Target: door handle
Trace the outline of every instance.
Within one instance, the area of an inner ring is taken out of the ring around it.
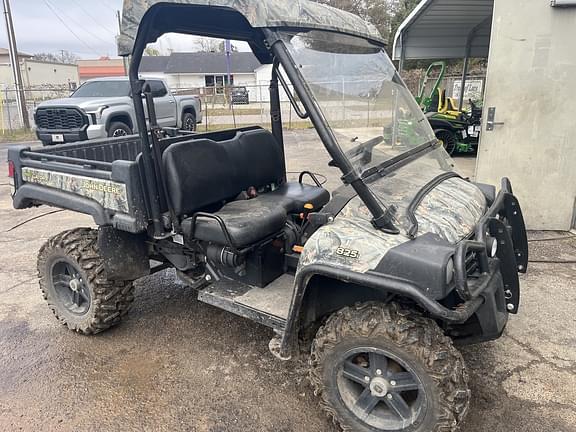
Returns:
[[[496,122],[495,119],[496,107],[489,107],[488,112],[488,116],[486,126],[486,130],[489,131],[493,131],[495,126],[500,126],[505,124],[505,122]]]

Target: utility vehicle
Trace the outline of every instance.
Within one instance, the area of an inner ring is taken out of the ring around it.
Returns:
[[[458,108],[452,98],[446,97],[446,90],[440,87],[446,71],[446,63],[441,61],[432,63],[428,68],[417,95],[415,99],[424,112],[437,138],[443,145],[447,152],[451,155],[455,153],[469,153],[477,150],[480,137],[482,108],[470,100],[470,112]],[[430,92],[427,96],[426,91],[430,79],[435,79]]]
[[[454,172],[451,161],[384,51],[385,43],[375,28],[354,15],[312,2],[205,0],[152,1],[125,1],[121,54],[132,54],[130,74],[139,136],[57,146],[33,151],[27,148],[10,148],[9,159],[16,189],[13,200],[16,209],[46,204],[92,215],[99,229],[74,229],[55,236],[40,249],[38,263],[40,286],[49,305],[60,321],[76,332],[94,335],[120,322],[133,300],[133,280],[170,267],[197,293],[199,300],[273,328],[270,351],[281,360],[308,354],[311,382],[326,411],[347,431],[454,431],[465,415],[470,397],[465,363],[454,346],[496,339],[502,334],[510,314],[517,313],[520,299],[518,272],[527,271],[527,242],[521,208],[505,178],[498,193],[493,186],[473,183]],[[270,87],[271,132],[256,126],[213,132],[183,135],[158,127],[153,104],[148,104],[151,129],[147,134],[143,97],[153,98],[149,88],[137,75],[145,46],[169,31],[246,41],[262,64],[272,64]],[[331,195],[311,171],[302,173],[298,181],[287,181],[279,87],[283,87],[297,114],[311,121],[343,182]],[[355,120],[342,116],[342,105],[355,113]]]
[[[83,84],[68,98],[51,100],[43,102],[36,108],[34,115],[37,137],[45,145],[49,145],[109,137],[117,137],[130,135],[138,131],[131,95],[131,87],[128,77],[114,77],[112,78],[99,78],[87,81]],[[165,127],[179,127],[186,130],[195,131],[198,123],[202,120],[202,108],[200,99],[196,96],[173,96],[165,81],[155,78],[151,78],[146,81],[150,86],[153,97],[158,125]]]

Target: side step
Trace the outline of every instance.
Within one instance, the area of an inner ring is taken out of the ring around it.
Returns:
[[[198,291],[198,300],[272,328],[278,331],[284,331],[292,299],[294,288],[294,275],[284,274],[264,288],[255,287],[231,280],[223,279],[208,286]]]

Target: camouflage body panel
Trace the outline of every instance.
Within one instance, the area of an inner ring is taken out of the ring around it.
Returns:
[[[292,0],[288,1],[276,0],[124,0],[122,28],[121,34],[118,40],[118,51],[120,56],[131,55],[140,22],[147,11],[157,3],[189,5],[212,7],[224,7],[236,10],[245,17],[252,27],[263,28],[288,27],[306,29],[329,30],[362,37],[381,43],[385,43],[376,27],[353,14],[325,5],[306,0]]]
[[[381,178],[369,185],[374,194],[386,205],[394,204],[397,208],[395,224],[402,230],[399,235],[387,234],[373,227],[371,222],[372,216],[360,198],[356,197],[349,202],[332,223],[321,227],[306,243],[300,259],[298,271],[311,264],[321,264],[362,273],[376,268],[389,250],[405,242],[411,241],[406,232],[410,225],[406,213],[407,209],[417,192],[430,181],[445,171],[438,169],[430,169],[426,161],[418,161],[395,172],[394,176]],[[419,226],[418,235],[433,233],[445,240],[455,244],[472,234],[476,225],[487,209],[487,202],[482,192],[473,184],[461,178],[455,177],[443,182],[430,191],[415,211]]]
[[[26,167],[22,167],[22,177],[23,181],[61,190],[92,199],[107,209],[114,210],[123,213],[129,213],[129,208],[126,185],[121,183],[106,180],[74,175],[38,169]]]

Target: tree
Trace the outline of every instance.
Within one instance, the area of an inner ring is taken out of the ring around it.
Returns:
[[[394,10],[394,5],[399,0],[315,0],[319,3],[325,4],[357,15],[374,25],[380,32],[384,38],[388,38],[391,30],[391,21]]]
[[[225,41],[220,39],[204,38],[200,38],[196,43],[197,51],[202,52],[206,52],[225,53]],[[231,52],[237,52],[238,48],[235,45],[231,44]]]
[[[396,33],[396,32],[402,23],[415,8],[420,2],[420,0],[394,0],[394,4],[392,17],[391,24],[391,33],[392,39]],[[390,41],[392,44],[393,40]]]
[[[161,54],[159,50],[150,46],[148,46],[145,50],[144,55],[147,56],[160,56]]]
[[[412,11],[418,4],[421,0],[314,0],[320,3],[325,4],[357,15],[374,25],[388,42],[388,51],[391,52],[394,37],[397,30],[403,21]]]
[[[53,53],[41,52],[43,53],[37,53],[33,55],[33,60],[54,63],[72,64],[76,64],[79,59],[77,55],[69,51],[65,50],[60,50],[57,54]]]

